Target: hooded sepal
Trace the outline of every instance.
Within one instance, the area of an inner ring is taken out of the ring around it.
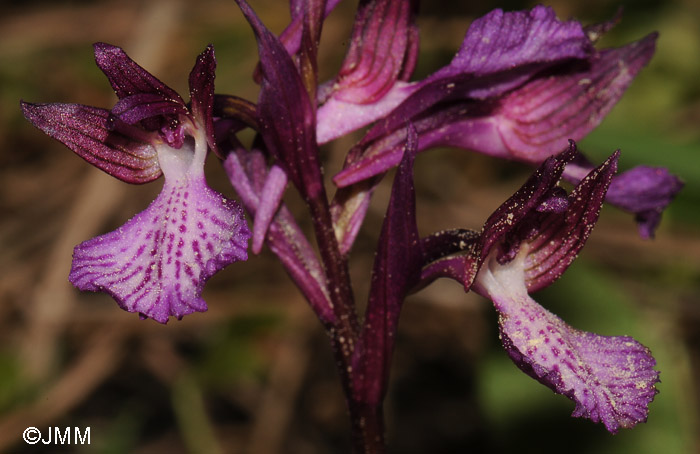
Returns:
[[[418,49],[418,35],[414,17],[418,2],[391,0],[364,0],[359,5],[348,52],[336,79],[329,81],[322,87],[319,100],[323,105],[318,109],[317,132],[319,143],[324,143],[365,125],[387,114],[409,95],[412,89],[405,81],[409,78],[415,66]]]
[[[181,148],[185,139],[184,124],[193,120],[189,109],[179,94],[158,79],[131,59],[121,48],[103,43],[96,43],[94,46],[96,63],[107,77],[120,101],[116,105],[112,112],[126,122],[132,124],[138,123],[147,131],[159,131],[161,138],[172,147]],[[201,64],[201,55],[195,66],[195,71]],[[213,89],[213,71],[210,75]],[[213,57],[213,49],[208,48],[211,52]]]
[[[191,104],[190,110],[195,121],[198,127],[204,128],[206,139],[209,146],[219,157],[223,157],[219,151],[216,144],[214,126],[214,95],[215,88],[214,84],[216,64],[216,61],[213,44],[209,44],[203,52],[198,57],[189,77],[189,84]]]
[[[372,273],[370,295],[362,333],[353,353],[352,368],[352,390],[355,400],[371,404],[381,403],[386,390],[389,366],[398,325],[399,315],[404,298],[408,292],[419,280],[422,255],[422,248],[417,229],[415,206],[415,192],[413,184],[413,165],[415,154],[417,137],[413,128],[409,126],[409,138],[403,160],[397,171],[387,212],[380,235],[378,249]]]
[[[122,48],[105,43],[100,42],[93,44],[96,64],[107,77],[119,99],[138,94],[152,94],[185,105],[180,95],[131,59]]]
[[[247,244],[250,234],[240,206],[206,186],[202,170],[196,162],[191,168],[174,150],[162,152],[171,154],[163,165],[166,173],[166,180],[162,191],[146,210],[137,215],[117,230],[84,242],[75,248],[69,280],[80,290],[103,291],[113,296],[122,308],[166,324],[170,316],[179,318],[196,311],[205,311],[207,307],[201,295],[204,284],[211,276],[233,262],[247,259]]]
[[[546,287],[558,279],[573,261],[589,237],[597,221],[604,198],[617,167],[619,152],[615,153],[597,168],[591,171],[568,195],[558,184],[566,165],[576,157],[576,144],[572,141],[566,151],[547,159],[524,185],[489,217],[484,226],[479,244],[480,263],[484,263],[491,254],[495,254],[496,260],[503,264],[512,260],[523,248],[527,249],[525,279],[528,290],[533,291]]]
[[[538,163],[548,156],[558,152],[567,139],[579,141],[599,125],[620,99],[642,68],[648,64],[655,51],[657,33],[653,33],[639,40],[619,48],[601,50],[584,61],[561,68],[556,68],[531,81],[504,97],[499,107],[489,120],[495,123],[504,148],[503,153],[514,159],[527,162]],[[472,147],[479,152],[478,141],[485,138],[475,137],[472,143],[444,143],[448,145]]]
[[[157,179],[162,173],[158,161],[156,149],[151,143],[154,138],[141,129],[129,125],[116,118],[108,110],[76,104],[35,104],[22,102],[21,107],[24,115],[34,126],[65,145],[86,161],[112,176],[128,183],[146,183]]]
[[[567,197],[563,190],[558,195],[555,190],[549,199],[543,200],[536,210],[539,218],[533,224],[527,238],[528,248],[525,276],[528,291],[532,292],[549,285],[559,278],[577,256],[590,235],[599,217],[600,210],[615,173],[620,152],[616,151],[608,159],[582,179]]]

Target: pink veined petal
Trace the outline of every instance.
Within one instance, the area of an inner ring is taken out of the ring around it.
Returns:
[[[334,85],[334,97],[343,101],[359,104],[367,104],[379,101],[394,84],[402,73],[405,59],[411,61],[411,33],[414,23],[414,12],[417,8],[417,1],[393,0],[366,0],[360,2],[357,13],[349,49]]]
[[[359,104],[342,100],[335,97],[330,98],[317,110],[317,127],[316,131],[318,143],[323,144],[369,124],[376,120],[385,116],[400,104],[417,89],[418,85],[401,81],[397,81],[381,98],[375,102],[364,104]]]
[[[123,309],[151,318],[161,323],[166,323],[171,315],[179,318],[196,311],[205,311],[207,307],[201,295],[204,284],[211,276],[232,262],[247,259],[247,244],[250,234],[240,206],[207,186],[203,175],[201,158],[185,148],[176,150],[168,149],[158,151],[166,178],[163,190],[147,209],[137,215],[117,230],[84,242],[75,248],[69,280],[80,290],[103,291],[113,296]]]
[[[653,56],[657,34],[653,33],[640,40],[616,49],[606,49],[591,57],[589,66],[565,75],[554,74],[531,81],[504,98],[499,114],[494,116],[505,148],[510,151],[513,158],[529,162],[538,162],[561,149],[568,139],[580,140],[597,126],[617,103],[636,76]]]
[[[648,349],[631,337],[623,336],[603,336],[574,329],[559,318],[542,307],[528,295],[525,285],[523,254],[506,265],[499,265],[494,255],[482,269],[477,277],[475,288],[482,294],[491,298],[499,314],[500,336],[503,344],[510,357],[519,368],[543,384],[574,401],[576,406],[571,416],[588,418],[595,422],[602,422],[608,431],[615,433],[621,428],[630,428],[641,422],[645,422],[649,411],[648,407],[657,392],[655,385],[658,381],[659,372],[653,369],[655,361]]]

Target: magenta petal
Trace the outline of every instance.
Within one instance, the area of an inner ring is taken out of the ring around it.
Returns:
[[[551,8],[539,5],[528,11],[504,12],[498,8],[471,24],[460,49],[450,64],[429,78],[433,80],[461,74],[470,74],[474,76],[481,76],[521,67],[519,76],[514,72],[511,77],[482,90],[482,95],[474,95],[481,98],[493,95],[494,90],[502,92],[507,85],[511,87],[522,82],[547,64],[568,59],[582,59],[592,52],[593,48],[581,25],[575,21],[560,22]]]
[[[517,259],[504,266],[498,265],[496,259],[491,259],[488,270],[483,268],[476,280],[480,289],[492,299],[498,311],[501,339],[508,354],[519,368],[557,393],[564,395],[575,402],[576,406],[571,416],[588,418],[595,422],[602,422],[608,431],[615,433],[621,428],[630,428],[641,422],[645,422],[649,411],[648,407],[657,392],[654,384],[658,382],[659,372],[653,369],[655,361],[648,349],[632,338],[624,336],[608,337],[574,329],[530,298],[525,287],[522,260]]]
[[[166,180],[163,190],[150,206],[117,230],[84,242],[75,248],[69,280],[80,290],[103,291],[113,296],[123,309],[140,314],[166,324],[171,315],[179,318],[196,311],[205,311],[207,307],[201,295],[204,284],[211,276],[232,262],[247,259],[247,242],[250,235],[240,205],[207,187],[202,173],[184,175],[175,181]]]
[[[162,174],[157,157],[156,150],[149,142],[153,139],[146,132],[128,125],[113,117],[108,110],[76,104],[35,104],[22,102],[21,107],[26,118],[36,127],[51,137],[61,142],[92,165],[121,180],[130,183],[146,183],[156,179]]]
[[[266,237],[268,247],[280,260],[292,279],[300,288],[325,326],[335,323],[335,315],[331,304],[324,271],[311,245],[284,204],[281,205],[269,226]],[[238,144],[228,153],[224,164],[224,168],[247,210],[256,216],[260,201],[260,196],[268,170],[264,155],[259,150],[248,151]]]

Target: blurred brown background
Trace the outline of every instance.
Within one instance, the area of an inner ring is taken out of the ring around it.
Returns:
[[[348,453],[347,417],[327,342],[315,319],[268,250],[213,277],[204,292],[210,310],[163,326],[123,312],[107,295],[77,292],[66,282],[74,245],[120,225],[151,202],[162,183],[131,187],[106,176],[33,128],[20,114],[19,99],[37,102],[76,102],[109,108],[115,100],[107,81],[94,64],[91,44],[98,40],[121,46],[137,61],[179,92],[187,94],[187,76],[197,54],[211,41],[218,52],[217,91],[256,100],[257,90],[250,77],[257,59],[253,36],[233,1],[4,1],[0,7],[0,182],[0,453]],[[622,148],[622,169],[641,163],[667,166],[686,180],[686,187],[666,215],[654,241],[639,240],[630,216],[608,207],[580,258],[558,283],[534,297],[578,328],[610,335],[631,334],[653,350],[663,379],[647,424],[611,437],[603,427],[568,417],[574,405],[517,371],[498,343],[495,313],[488,302],[464,292],[452,282],[440,282],[407,300],[393,366],[393,380],[386,406],[390,453],[536,452],[603,453],[694,453],[699,448],[700,286],[700,4],[694,0],[628,1],[623,21],[601,44],[609,47],[638,39],[656,29],[661,35],[656,56],[601,127],[579,145],[598,162],[617,148]],[[458,150],[435,150],[417,158],[418,223],[423,234],[450,227],[479,228],[490,212],[524,181],[530,169]],[[534,4],[517,0],[453,3],[445,0],[421,5],[422,52],[415,77],[422,77],[447,63],[458,47],[470,21],[495,7],[527,9]],[[366,297],[373,252],[392,180],[387,178],[375,197],[368,221],[351,256],[358,301]],[[332,76],[344,56],[355,5],[349,1],[332,14],[325,25],[320,67],[323,80]],[[91,445],[63,446],[26,445],[20,437],[27,427],[91,427]],[[610,0],[581,1],[550,1],[560,18],[576,17],[585,23],[607,20],[621,3]],[[252,3],[272,31],[280,32],[289,19],[285,1],[261,0]],[[338,140],[324,149],[327,176],[335,173],[356,137]],[[215,159],[208,162],[210,184],[233,197]]]

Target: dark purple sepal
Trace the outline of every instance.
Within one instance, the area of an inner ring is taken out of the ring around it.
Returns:
[[[129,95],[119,100],[111,110],[112,114],[126,123],[133,125],[138,123],[143,120],[155,117],[168,116],[175,118],[181,115],[187,115],[188,111],[185,105],[158,94],[148,93],[140,93],[142,94]]]
[[[257,107],[261,134],[270,153],[277,158],[291,180],[306,200],[316,199],[325,191],[322,178],[315,135],[315,120],[314,109],[303,82],[291,58],[277,38],[262,24],[254,12],[244,0],[236,0],[242,12],[253,28],[258,44],[262,74],[261,90]]]
[[[382,402],[386,389],[390,362],[397,330],[401,306],[408,291],[419,281],[422,252],[416,223],[415,196],[413,181],[413,163],[415,158],[416,136],[414,129],[409,134],[405,153],[396,175],[388,208],[380,235],[378,249],[373,267],[369,300],[362,332],[353,353],[351,378],[353,397],[357,401],[375,405]]]
[[[290,4],[291,22],[279,36],[279,40],[290,55],[295,56],[299,53],[302,43],[302,39],[304,16],[304,1],[292,1]],[[325,19],[340,2],[340,0],[327,0],[325,3],[325,8],[323,12],[323,19]],[[260,64],[258,64],[254,74],[254,78],[256,82],[260,83],[262,76]]]
[[[177,92],[166,85],[131,59],[122,48],[104,43],[96,43],[92,45],[95,50],[95,61],[107,78],[119,99],[132,95],[144,93],[157,94],[184,105],[185,103]]]
[[[527,238],[528,248],[525,260],[525,280],[529,292],[533,292],[549,285],[559,278],[574,260],[584,245],[597,222],[601,208],[612,179],[617,170],[618,150],[597,168],[592,171],[576,186],[564,201],[558,195],[545,201],[546,208],[538,207],[536,211],[540,213]]]
[[[180,95],[155,77],[135,62],[119,47],[99,42],[93,45],[95,53],[95,59],[98,66],[108,78],[115,92],[120,99],[131,95],[148,93],[162,96],[180,104],[185,105]]]
[[[216,145],[214,126],[214,84],[216,64],[216,60],[213,45],[209,44],[205,50],[198,56],[195,64],[189,76],[189,84],[191,104],[190,110],[197,126],[205,128],[206,139],[209,146],[219,157],[223,158]]]
[[[259,124],[257,116],[257,107],[254,103],[239,97],[232,95],[225,95],[215,94],[214,98],[213,113],[215,120],[215,125],[218,121],[225,120],[234,120],[242,124],[255,130],[259,130]],[[221,136],[225,136],[223,129]]]
[[[508,245],[516,248],[520,241],[524,240],[520,235],[527,233],[533,217],[532,213],[536,213],[542,202],[552,197],[555,188],[560,180],[565,167],[576,155],[576,148],[575,143],[571,142],[567,150],[557,155],[547,158],[524,184],[489,217],[483,226],[479,249],[481,261],[485,260],[494,246],[506,240]],[[512,252],[507,249],[502,251],[502,258],[506,257]],[[515,239],[506,237],[516,235]]]
[[[124,117],[125,121],[132,123],[137,118],[142,117],[140,124],[143,128],[149,131],[159,131],[162,138],[171,146],[175,148],[182,147],[185,137],[183,126],[184,117],[189,112],[185,103],[179,94],[158,79],[131,59],[121,48],[104,43],[94,43],[96,63],[107,77],[119,99],[124,101],[117,104],[117,114]]]
[[[36,104],[21,102],[21,106],[24,116],[36,127],[51,137],[61,142],[92,165],[119,179],[128,183],[144,183],[155,180],[162,174],[158,160],[156,149],[150,142],[156,139],[147,133],[123,122],[111,115],[108,110],[76,104]]]

